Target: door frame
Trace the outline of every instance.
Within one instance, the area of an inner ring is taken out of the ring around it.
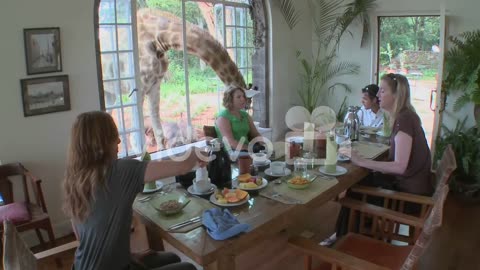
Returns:
[[[431,153],[435,153],[435,148],[436,138],[440,131],[440,126],[442,122],[442,113],[445,108],[445,104],[443,100],[444,95],[443,90],[438,91],[438,89],[441,89],[442,84],[444,61],[444,57],[446,49],[447,20],[446,11],[444,5],[441,5],[440,10],[420,11],[379,11],[372,15],[371,19],[372,29],[373,29],[371,37],[372,46],[371,47],[371,81],[378,84],[378,51],[380,46],[379,33],[380,30],[378,22],[380,17],[403,17],[426,16],[438,16],[440,19],[440,41],[439,43],[441,50],[439,65],[437,74],[440,79],[437,81],[437,93],[435,97],[434,125],[432,130]]]

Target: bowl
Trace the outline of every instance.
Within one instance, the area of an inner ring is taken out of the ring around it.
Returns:
[[[295,176],[287,181],[287,186],[293,189],[305,189],[309,187],[311,183],[311,181],[305,178],[299,176]]]
[[[152,200],[150,203],[156,210],[165,215],[173,215],[178,213],[182,211],[185,206],[187,206],[190,201],[189,199],[184,196],[168,196],[163,197],[162,200]]]

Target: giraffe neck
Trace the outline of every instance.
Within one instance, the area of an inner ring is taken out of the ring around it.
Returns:
[[[183,50],[184,43],[183,40],[183,24],[180,19],[169,13],[158,10],[148,9],[140,9],[137,14],[139,36],[141,40],[147,38],[150,43],[139,47],[142,54],[142,48],[150,50],[150,53],[155,52],[156,56],[161,62],[166,63],[166,58],[165,53],[170,49],[179,50]],[[200,58],[210,66],[225,85],[235,85],[244,88],[246,87],[243,77],[235,63],[231,59],[226,49],[213,37],[206,31],[192,24],[187,23],[186,28],[186,46],[187,52]]]

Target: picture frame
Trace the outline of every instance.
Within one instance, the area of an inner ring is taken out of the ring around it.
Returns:
[[[69,87],[69,82],[68,75],[59,75],[57,76],[42,77],[23,79],[21,81],[21,90],[24,116],[26,117],[62,111],[67,111],[71,109]]]
[[[62,72],[62,66],[61,45],[60,36],[60,27],[51,27],[49,28],[32,28],[24,29],[24,40],[26,63],[27,75],[55,72]]]

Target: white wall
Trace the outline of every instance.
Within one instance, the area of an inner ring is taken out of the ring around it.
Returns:
[[[63,234],[61,230],[70,228],[61,210],[61,192],[60,188],[64,170],[70,127],[76,115],[85,111],[100,109],[97,81],[93,25],[93,1],[63,0],[16,0],[14,1],[3,1],[0,10],[0,31],[2,38],[0,44],[0,83],[0,160],[4,163],[20,161],[33,173],[43,180],[43,189],[48,208],[54,224],[60,225],[55,227],[57,236]],[[20,79],[38,77],[26,75],[23,34],[23,28],[60,27],[63,62],[63,72],[44,74],[39,76],[47,76],[63,74],[69,75],[71,100],[71,111],[55,113],[24,118],[20,87]]]
[[[405,0],[401,1],[395,0],[377,0],[378,7],[372,15],[379,14],[388,14],[421,15],[422,13],[429,14],[435,12],[440,15],[441,3],[444,2],[447,12],[447,36],[452,35],[456,35],[462,32],[471,30],[478,29],[480,25],[480,18],[477,11],[480,10],[480,1],[476,0]],[[361,65],[361,70],[359,76],[352,76],[344,78],[344,82],[351,84],[355,92],[348,95],[350,104],[360,103],[360,93],[359,89],[365,85],[372,82],[372,65],[371,60],[373,56],[372,44],[371,40],[364,48],[360,48],[360,41],[361,33],[360,26],[352,27],[354,36],[353,40],[348,34],[344,38],[339,54],[342,59],[347,59]],[[450,127],[455,125],[458,118],[462,119],[467,114],[469,118],[469,125],[473,124],[472,106],[467,106],[458,112],[453,112],[452,105],[456,98],[452,96],[448,98],[446,111],[443,116],[443,123]],[[339,103],[343,100],[343,95],[329,96],[329,104],[335,104],[333,108],[338,108]],[[376,31],[376,29],[371,30]]]
[[[271,34],[270,66],[272,71],[271,81],[270,110],[270,122],[273,129],[273,140],[280,140],[287,130],[284,117],[289,108],[296,105],[301,105],[297,90],[300,86],[298,62],[296,58],[296,51],[299,50],[306,56],[311,54],[312,48],[312,29],[310,9],[308,7],[308,0],[298,0],[294,1],[295,8],[302,14],[301,19],[292,32],[290,29],[280,11],[278,1],[276,0],[270,0],[271,16],[270,26]]]

